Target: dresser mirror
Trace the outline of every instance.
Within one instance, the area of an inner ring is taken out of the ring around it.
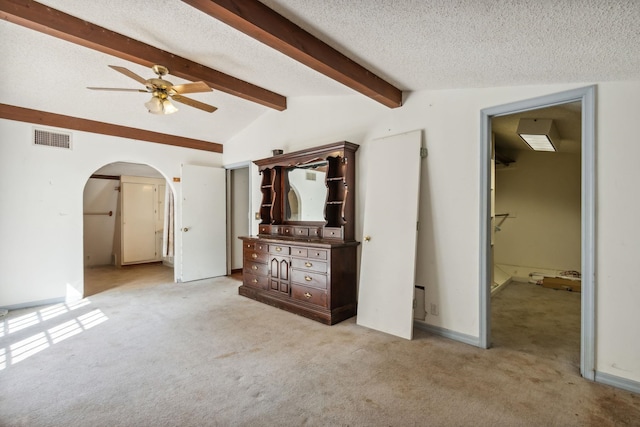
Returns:
[[[286,169],[286,179],[285,186],[287,196],[285,200],[285,221],[290,223],[305,222],[325,222],[325,205],[327,197],[327,192],[326,177],[328,166],[327,160],[308,164],[300,165]]]

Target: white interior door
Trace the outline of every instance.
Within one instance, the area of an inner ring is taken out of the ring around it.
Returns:
[[[155,186],[151,184],[122,182],[122,263],[135,263],[147,261],[152,261],[156,259],[155,208]]]
[[[182,212],[182,220],[180,230],[182,237],[182,265],[180,281],[184,282],[225,275],[226,271],[226,197],[225,170],[221,168],[189,165],[182,165],[182,198],[181,202]]]
[[[357,324],[408,339],[412,339],[413,327],[413,308],[420,173],[421,155],[421,135],[420,130],[408,133],[375,140],[367,145],[367,180],[363,232],[364,240],[361,252]]]

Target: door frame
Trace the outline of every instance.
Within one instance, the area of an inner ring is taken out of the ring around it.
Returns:
[[[234,170],[246,168],[248,169],[248,187],[247,191],[248,197],[248,210],[249,214],[247,218],[247,229],[251,235],[252,231],[252,223],[251,212],[254,212],[252,201],[252,184],[255,173],[254,168],[251,167],[252,163],[251,161],[244,161],[223,166],[226,170],[226,193],[227,223],[227,275],[231,275],[232,242],[231,215],[232,211],[231,200],[231,171]]]
[[[491,134],[491,118],[578,101],[581,102],[581,265],[582,272],[581,295],[581,323],[580,372],[583,377],[595,381],[595,250],[596,238],[595,234],[596,180],[595,157],[595,119],[596,85],[584,87],[488,108],[481,110],[480,131],[480,252],[480,274],[479,281],[480,305],[479,346],[488,349],[491,345],[491,300],[490,293],[493,261],[490,255],[491,234],[490,209]]]

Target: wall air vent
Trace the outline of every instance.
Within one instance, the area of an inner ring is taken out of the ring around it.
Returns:
[[[67,149],[71,149],[71,134],[67,133],[58,132],[54,132],[49,130],[34,128],[34,134],[33,141],[34,145],[45,146]]]

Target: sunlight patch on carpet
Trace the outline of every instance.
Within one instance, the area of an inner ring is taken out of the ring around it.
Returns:
[[[5,319],[0,325],[0,371],[16,364],[42,351],[51,346],[81,333],[108,320],[108,318],[99,308],[80,314],[69,320],[60,319],[60,323],[51,325],[53,319],[83,307],[89,306],[91,303],[88,298],[71,303],[65,303],[57,304],[14,318]],[[30,329],[34,330],[32,334],[23,339],[24,333]],[[15,335],[18,331],[23,331],[19,337]]]

